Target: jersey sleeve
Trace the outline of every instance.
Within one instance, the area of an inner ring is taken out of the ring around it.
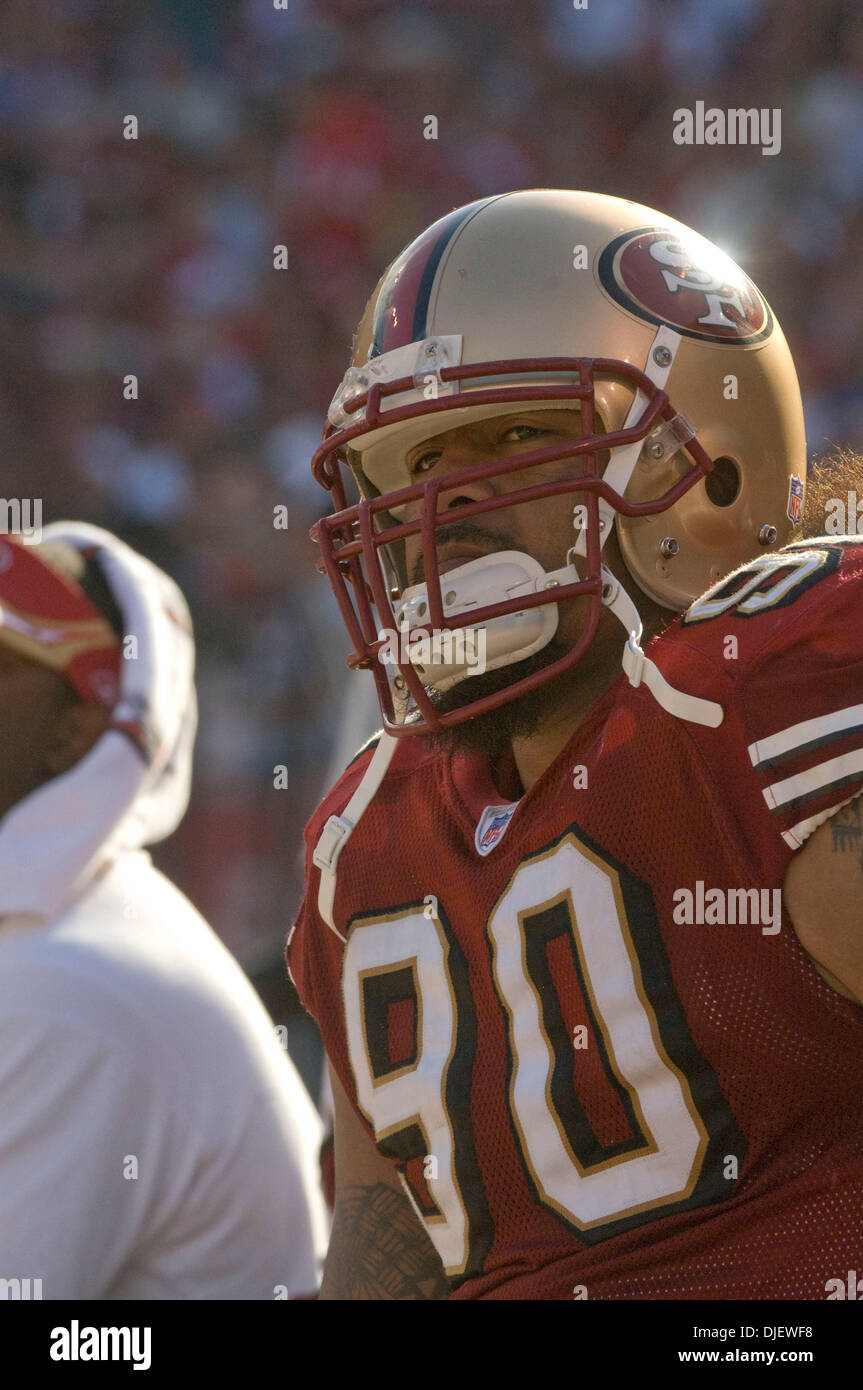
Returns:
[[[738,705],[746,743],[746,755],[775,832],[793,852],[800,848],[816,828],[863,792],[863,538],[824,538],[787,548],[799,555],[821,552],[824,561],[801,580],[802,591],[795,598],[793,584],[771,622],[764,624],[764,648],[748,663],[739,685]],[[770,612],[769,608],[756,620],[763,622]]]
[[[305,887],[304,898],[291,927],[286,943],[286,962],[288,971],[304,1008],[315,1019],[327,1058],[337,1073],[349,1097],[354,1095],[354,1083],[348,1058],[347,1035],[341,986],[342,962],[345,943],[340,934],[326,923],[317,907],[321,874],[312,859],[321,831],[330,815],[340,813],[351,794],[349,790],[336,801],[332,793],[313,816],[305,829]],[[343,934],[345,929],[337,916],[335,925]],[[322,1165],[321,1176],[326,1179],[326,1171]]]
[[[330,817],[343,811],[365,773],[377,742],[376,738],[364,745],[307,823],[304,833],[304,897],[288,934],[286,949],[287,969],[304,1007],[318,1023],[328,1055],[330,1051],[328,1040],[336,1000],[340,999],[341,962],[344,945],[344,928],[332,928],[324,920],[318,908],[321,874],[314,862],[314,853],[323,830]]]
[[[318,1024],[321,1033],[325,1037],[325,1018],[324,985],[334,975],[339,977],[342,943],[335,933],[322,919],[317,907],[320,873],[313,863],[313,854],[321,830],[327,819],[316,814],[307,825],[304,837],[305,845],[304,896],[288,934],[286,952],[287,969],[303,1006]]]

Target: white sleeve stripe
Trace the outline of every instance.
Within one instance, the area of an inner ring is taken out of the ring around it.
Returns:
[[[340,816],[330,816],[319,836],[312,858],[320,873],[318,908],[320,916],[341,941],[345,942],[346,938],[335,925],[333,916],[337,865],[339,857],[349,837],[370,804],[383,781],[399,740],[382,730],[374,753],[357,787]]]
[[[801,846],[812,832],[829,819],[839,810],[853,800],[860,793],[855,793],[854,795],[798,823],[782,833],[782,837],[791,848],[796,850]]]
[[[822,763],[804,772],[772,784],[763,790],[764,799],[772,810],[800,797],[804,797],[863,770],[863,749],[858,748],[840,756]]]
[[[764,739],[751,743],[748,748],[750,758],[754,766],[823,737],[863,724],[863,704],[858,704],[826,715],[800,722]]]

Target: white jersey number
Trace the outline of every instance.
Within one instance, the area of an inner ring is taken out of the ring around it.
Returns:
[[[648,988],[621,881],[622,873],[571,832],[550,849],[519,865],[486,924],[495,988],[506,1018],[509,1054],[507,1106],[523,1164],[536,1197],[590,1243],[659,1216],[674,1205],[700,1205],[726,1193],[717,1155],[731,1143],[741,1160],[743,1144],[710,1069],[695,1052],[669,978],[664,988],[662,1012],[674,1016],[664,1036]],[[423,1198],[403,1179],[405,1188],[429,1231],[449,1275],[461,1275],[478,1267],[485,1245],[469,1110],[475,1027],[462,956],[440,904],[434,920],[419,906],[353,923],[344,954],[343,984],[349,1051],[360,1104],[383,1151],[401,1160],[423,1159]],[[577,973],[604,1079],[628,1124],[629,1138],[601,1144],[579,1099],[579,1056],[563,1026],[561,1007],[548,965],[548,943],[559,941]],[[387,1009],[402,1002],[415,1011],[414,1049],[396,1065],[387,1058]],[[627,875],[641,893],[639,918],[654,911],[645,886]],[[640,925],[658,942],[655,920]],[[719,1129],[725,1145],[710,1142]]]

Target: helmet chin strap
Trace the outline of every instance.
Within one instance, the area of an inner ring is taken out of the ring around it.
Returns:
[[[653,662],[645,655],[640,645],[643,627],[637,608],[627,592],[604,564],[601,568],[603,583],[603,603],[620,621],[628,633],[622,659],[623,668],[632,686],[646,685],[659,704],[675,717],[717,728],[725,717],[720,704],[685,694],[670,685]],[[681,341],[681,335],[663,324],[658,330],[649,349],[643,373],[658,387],[664,389]],[[644,446],[642,439],[614,451],[602,477],[620,496],[624,495]],[[599,544],[602,549],[616,522],[616,511],[603,497],[598,502],[600,531]],[[696,432],[684,416],[678,416],[665,427],[665,433],[676,437],[678,446],[687,442]],[[638,390],[633,400],[623,428],[630,428],[640,417],[646,405],[644,393]],[[578,577],[574,564],[569,564],[546,579],[556,579],[562,584],[575,581]],[[567,554],[567,562],[573,556],[586,557],[587,531],[582,529],[577,541]]]
[[[637,608],[625,589],[603,564],[601,571],[603,582],[603,602],[625,627],[629,635],[625,644],[622,659],[623,670],[634,688],[643,683],[662,707],[677,718],[715,728],[723,722],[724,710],[718,703],[689,695],[671,686],[665,679],[654,662],[646,656],[640,645],[643,627]]]
[[[531,555],[517,551],[499,552],[470,561],[446,574],[451,616],[519,596],[580,583],[582,576],[575,561],[578,546],[574,544],[567,553],[565,565],[547,573]],[[721,705],[687,694],[672,687],[640,647],[643,625],[635,603],[607,566],[601,565],[602,603],[618,618],[628,635],[622,658],[623,669],[633,687],[645,684],[659,704],[674,717],[717,728],[725,717]],[[490,620],[486,628],[490,649],[482,669],[492,670],[507,666],[544,647],[554,635],[559,620],[557,603],[550,604]],[[444,691],[471,673],[469,665],[449,666],[424,655],[425,665],[414,666],[425,680]],[[398,611],[398,621],[409,627],[420,625],[429,600],[424,583],[406,591]]]
[[[644,684],[661,706],[675,717],[714,728],[723,723],[724,709],[717,703],[687,694],[670,685],[652,660],[646,656],[640,645],[643,631],[643,624],[635,604],[623,586],[606,566],[602,564],[603,603],[621,622],[628,634],[622,657],[623,669],[633,687]],[[548,587],[551,581],[560,586],[577,582],[581,578],[574,563],[570,562],[560,569],[546,575],[541,587]],[[573,546],[568,553],[567,561],[576,553],[577,547]]]
[[[657,388],[664,390],[682,339],[680,334],[662,324],[652,340],[643,369],[644,374]],[[614,450],[602,477],[620,496],[624,496],[645,444],[644,440],[638,440]],[[600,548],[607,541],[616,518],[614,508],[604,498],[600,498],[598,504],[600,531]],[[639,389],[635,394],[623,426],[627,430],[637,423],[648,404],[646,395]],[[575,547],[575,554],[586,557],[586,531],[582,530]],[[690,428],[688,438],[696,432]]]

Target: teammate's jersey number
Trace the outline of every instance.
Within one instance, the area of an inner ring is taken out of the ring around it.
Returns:
[[[495,990],[506,1021],[509,1057],[507,1106],[521,1161],[533,1196],[590,1244],[671,1212],[713,1201],[731,1193],[727,1158],[742,1160],[745,1146],[711,1070],[694,1046],[668,972],[650,893],[642,882],[604,858],[572,830],[553,846],[519,865],[488,919],[486,930]],[[421,903],[353,922],[344,952],[343,985],[349,1050],[360,1107],[374,1129],[379,1148],[403,1164],[423,1159],[423,1183],[402,1180],[418,1214],[425,1222],[450,1277],[478,1272],[492,1238],[471,1129],[470,1100],[477,1023],[464,960],[440,899],[434,918]],[[549,964],[548,945],[560,937],[572,959],[607,1084],[626,1118],[629,1137],[602,1145],[579,1098],[578,1056],[566,1029]],[[387,1047],[387,1009],[394,1005],[412,1009],[415,1042],[410,1056],[391,1062]]]
[[[841,559],[841,545],[853,543],[853,538],[843,538],[840,543],[820,544],[796,542],[781,551],[761,556],[737,569],[698,598],[683,615],[681,623],[685,626],[709,620],[730,612],[745,618],[754,617],[767,610],[791,604],[813,585],[835,571]]]

